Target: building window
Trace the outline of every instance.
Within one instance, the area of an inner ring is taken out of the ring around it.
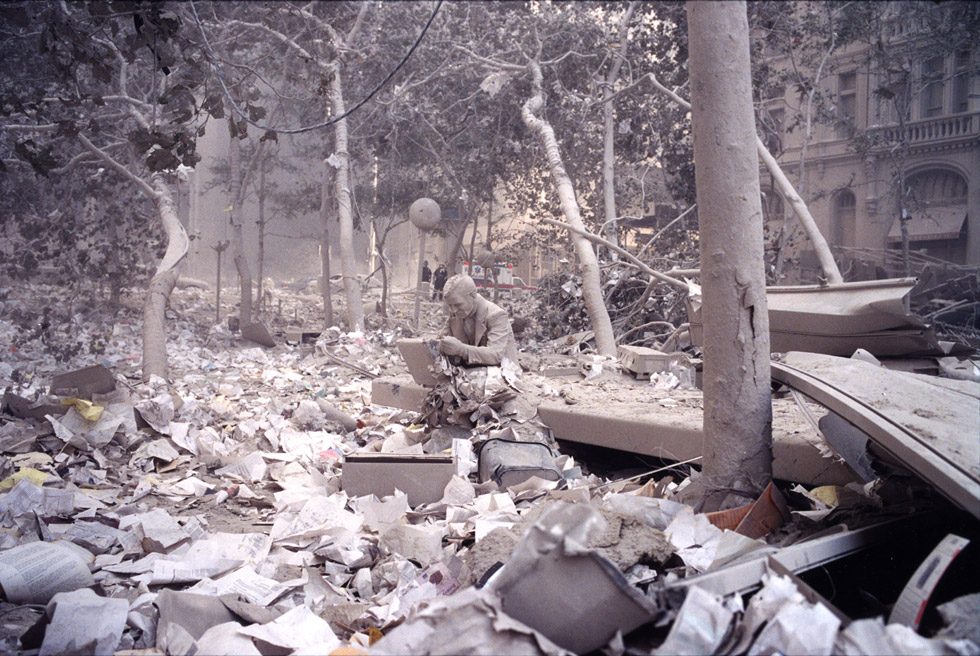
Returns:
[[[856,199],[854,193],[846,189],[839,192],[834,199],[833,230],[832,239],[835,246],[854,246],[856,215]]]
[[[856,86],[856,72],[849,72],[838,75],[838,86],[837,109],[839,121],[837,131],[838,137],[848,137],[852,135],[854,130],[857,111]]]
[[[953,113],[963,113],[969,111],[969,99],[972,75],[971,64],[971,55],[970,51],[957,51],[954,56],[954,61],[952,109]]]
[[[920,99],[920,118],[928,118],[943,115],[943,59],[940,55],[924,61],[922,67],[922,89]]]
[[[907,194],[903,208],[907,213],[906,229],[910,244],[917,250],[950,262],[962,264],[966,262],[967,210],[968,183],[964,177],[951,170],[931,169],[910,176],[907,181]],[[887,241],[892,247],[899,248],[902,242],[902,221],[896,218],[888,232]]]
[[[963,177],[951,171],[939,170],[929,170],[913,176],[909,181],[908,186],[912,204],[927,207],[965,205],[967,202],[967,182]]]

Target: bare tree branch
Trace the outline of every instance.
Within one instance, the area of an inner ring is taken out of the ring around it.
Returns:
[[[688,288],[687,284],[660,272],[654,270],[626,250],[598,236],[565,223],[542,217],[541,222],[565,229],[575,233],[589,240],[602,245],[616,252],[637,266],[640,270],[661,282],[682,290],[686,292]]]
[[[106,152],[98,147],[82,134],[77,134],[78,138],[83,145],[91,152],[97,155],[112,168],[138,186],[143,193],[150,199],[154,201],[158,200],[158,192],[151,187],[148,183],[141,178],[137,176]]]

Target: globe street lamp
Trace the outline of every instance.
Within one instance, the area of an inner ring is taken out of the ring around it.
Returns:
[[[419,241],[420,245],[417,269],[417,281],[414,308],[414,321],[417,330],[419,327],[420,302],[423,291],[422,275],[423,263],[425,254],[426,233],[437,226],[441,219],[441,210],[439,206],[433,199],[423,197],[413,202],[409,209],[409,219],[420,231]]]

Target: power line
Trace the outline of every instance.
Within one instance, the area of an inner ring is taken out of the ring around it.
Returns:
[[[395,75],[405,64],[419,46],[435,18],[444,0],[438,0],[429,18],[414,43],[401,60],[372,91],[342,114],[320,123],[297,128],[277,128],[259,123],[250,119],[234,100],[226,84],[220,66],[216,63],[218,59],[209,42],[203,25],[197,13],[194,0],[190,4],[195,21],[201,33],[209,62],[214,69],[219,82],[225,96],[236,113],[249,124],[266,131],[278,134],[299,134],[328,127],[351,115],[375,96]]]

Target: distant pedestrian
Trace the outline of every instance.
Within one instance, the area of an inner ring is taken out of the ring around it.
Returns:
[[[421,280],[423,283],[427,283],[431,281],[432,272],[430,268],[427,260],[423,260]]]
[[[448,278],[448,270],[444,264],[440,264],[436,270],[434,276],[434,287],[432,296],[432,300],[443,300],[443,289]]]

